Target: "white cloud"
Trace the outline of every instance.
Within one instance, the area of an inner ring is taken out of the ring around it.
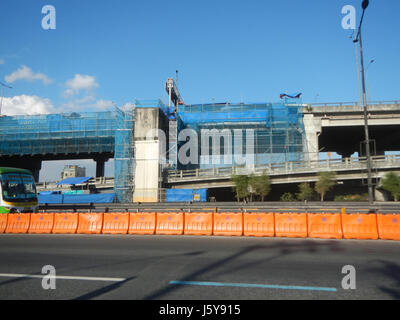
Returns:
[[[99,100],[95,103],[94,108],[101,110],[104,110],[112,108],[116,105],[115,104],[113,101],[109,100]]]
[[[68,97],[78,93],[82,90],[89,91],[93,90],[99,86],[97,82],[96,81],[95,77],[87,75],[85,75],[75,74],[74,78],[66,81],[66,90],[64,91],[64,95]]]
[[[36,96],[21,95],[8,98],[3,98],[2,108],[1,113],[3,115],[26,115],[43,114],[56,112],[50,100],[46,98],[43,98]]]
[[[5,80],[9,83],[12,83],[18,80],[25,80],[30,81],[39,80],[43,82],[44,84],[48,84],[52,82],[52,80],[48,78],[45,74],[39,73],[34,74],[30,68],[24,65],[21,66],[21,67],[9,75],[5,76]]]

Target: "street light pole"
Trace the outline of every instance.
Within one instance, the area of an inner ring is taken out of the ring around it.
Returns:
[[[373,205],[374,200],[372,180],[372,166],[371,159],[370,144],[368,122],[367,100],[366,96],[365,75],[363,54],[362,37],[361,31],[365,10],[368,6],[369,2],[368,0],[364,0],[362,4],[363,11],[358,32],[357,37],[353,42],[359,42],[360,52],[361,68],[362,82],[363,98],[364,120],[365,141],[365,145],[367,168],[367,177],[368,193],[368,197],[369,205]]]

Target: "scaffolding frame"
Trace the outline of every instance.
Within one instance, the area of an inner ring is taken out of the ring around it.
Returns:
[[[76,113],[78,112],[56,114],[5,116],[0,118],[0,155],[5,155],[10,156],[17,155],[21,156],[28,155],[91,153],[112,153],[114,150],[114,145],[116,122],[116,114],[112,111],[94,112]]]
[[[129,203],[133,201],[134,180],[135,174],[135,163],[134,156],[135,152],[134,147],[134,130],[135,108],[135,104],[132,107],[124,111],[117,108],[117,124],[115,136],[114,168],[114,188],[118,202]]]
[[[306,153],[305,133],[302,112],[302,104],[300,100],[285,99],[281,102],[275,103],[232,104],[228,103],[220,104],[208,104],[186,105],[180,106],[177,116],[178,126],[178,132],[183,129],[190,128],[196,131],[199,139],[199,150],[202,143],[201,129],[217,129],[221,132],[216,137],[225,140],[223,130],[228,129],[232,131],[240,128],[243,132],[242,139],[242,154],[246,153],[247,134],[246,130],[250,129],[254,130],[254,165],[303,160]],[[209,154],[218,154],[222,156],[217,163],[205,163],[200,157],[198,168],[203,169],[218,167],[235,166],[233,158],[228,165],[223,160],[225,152],[224,143],[217,144],[217,150],[210,140],[208,144],[210,147]],[[177,164],[180,170],[191,169],[197,166],[189,165],[184,166]],[[232,138],[232,145],[231,150],[235,150],[235,139]],[[179,148],[184,143],[180,143]]]

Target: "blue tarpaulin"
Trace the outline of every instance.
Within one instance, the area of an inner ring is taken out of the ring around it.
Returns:
[[[115,197],[115,193],[99,194],[85,194],[81,195],[61,194],[45,194],[39,193],[38,198],[39,204],[46,204],[44,203],[53,204],[62,204],[69,203],[73,204],[82,203],[112,203]]]
[[[74,178],[68,178],[61,181],[56,184],[58,185],[72,185],[81,184],[86,182],[93,178],[94,177],[78,177]]]
[[[167,189],[166,192],[166,202],[206,202],[207,200],[207,189]]]

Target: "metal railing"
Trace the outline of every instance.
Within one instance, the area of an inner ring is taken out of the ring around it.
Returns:
[[[322,106],[326,106],[324,107],[331,106],[363,106],[359,104],[361,103],[359,102],[331,102],[327,103],[308,103],[307,105],[315,107]],[[400,100],[388,100],[384,101],[368,101],[368,105],[391,105],[395,104],[398,105],[400,102]]]
[[[219,179],[222,178],[228,178],[235,174],[240,175],[246,175],[250,174],[259,175],[265,173],[270,176],[286,174],[294,174],[311,173],[327,171],[338,171],[361,170],[365,170],[366,166],[366,157],[360,157],[358,158],[330,159],[314,161],[303,161],[276,163],[261,165],[256,165],[252,167],[226,167],[207,169],[181,170],[168,171],[168,181],[171,182],[181,180],[197,180],[207,178]],[[395,168],[400,166],[400,155],[385,155],[383,156],[372,156],[372,164],[374,169]]]

